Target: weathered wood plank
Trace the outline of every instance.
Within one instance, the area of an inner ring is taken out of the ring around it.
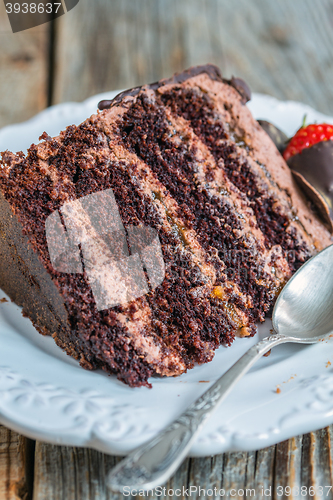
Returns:
[[[325,498],[332,499],[332,493],[325,486],[332,485],[331,438],[330,428],[326,428],[315,432],[294,438],[256,452],[236,452],[212,457],[187,459],[165,486],[162,497],[170,500],[175,497],[185,499],[189,494],[192,499],[205,498],[218,498],[222,496],[227,499],[251,497],[260,498],[300,498],[301,486],[305,487],[301,498],[320,498],[320,491],[325,491]],[[61,447],[40,443],[36,444],[34,493],[33,500],[41,500],[45,498],[71,500],[75,498],[106,500],[120,500],[124,495],[117,495],[109,491],[106,486],[107,473],[118,462],[119,458],[107,456],[92,450],[68,447]],[[160,497],[155,490],[144,498],[155,500]],[[319,493],[314,497],[313,492]]]
[[[106,490],[104,470],[104,457],[102,454],[86,449],[62,446],[63,447],[37,442],[36,446],[35,461],[34,491],[33,500],[51,499],[58,500],[64,499],[69,500],[80,498],[91,498],[102,499],[106,498]],[[113,466],[116,460],[112,458],[110,466]]]
[[[301,486],[301,464],[302,442],[302,436],[298,436],[282,442],[276,445],[276,451],[274,471],[274,499],[278,499],[285,495],[281,494],[284,492],[293,491],[299,491]]]
[[[107,474],[121,458],[113,457],[92,450],[80,448],[50,445],[45,443],[36,442],[34,489],[33,500],[43,500],[47,499],[58,500],[86,499],[103,500],[121,500],[125,497],[121,494],[116,494],[110,491],[106,485]],[[165,486],[166,491],[181,489],[188,482],[189,458],[182,465],[174,476]],[[156,500],[159,496],[154,493],[145,496],[151,500]],[[167,495],[163,498],[173,498],[173,495]],[[136,498],[128,494],[126,498]],[[182,494],[179,498],[185,498]]]
[[[211,38],[208,19],[203,27],[201,18],[196,15],[201,8],[198,0],[125,0],[115,0],[111,3],[107,0],[95,0],[93,11],[88,0],[80,0],[80,4],[71,12],[57,21],[55,86],[54,93],[54,103],[69,100],[81,100],[95,93],[116,88],[123,88],[145,83],[169,76],[174,72],[192,64],[192,53],[196,53],[196,63],[204,63],[211,59]]]
[[[0,500],[29,500],[32,486],[33,452],[30,441],[14,432],[0,425]]]
[[[223,455],[217,455],[212,457],[191,459],[189,463],[189,468],[187,472],[188,474],[183,483],[184,487],[187,488],[188,493],[193,500],[201,498],[215,498],[215,494],[214,490],[219,491],[222,489],[223,468]],[[182,487],[181,483],[178,487]]]
[[[72,100],[79,101],[97,92],[128,87],[160,79],[191,65],[212,62],[220,66],[226,76],[236,75],[245,78],[254,90],[274,95],[279,98],[303,101],[325,112],[333,112],[333,88],[331,84],[333,77],[333,5],[331,0],[250,0],[181,0],[94,0],[94,9],[88,0],[80,0],[79,5],[65,16],[57,19],[56,42],[56,65],[53,102]]]
[[[234,491],[238,491],[240,489],[244,489],[246,484],[246,478],[247,452],[236,452],[234,453],[228,453],[224,454],[223,466],[222,483],[222,487],[226,493],[225,498],[229,499],[234,497]]]
[[[246,473],[245,489],[249,492],[247,496],[252,496],[252,493],[255,488],[256,484],[255,471],[256,473],[256,464],[257,452],[255,451],[251,451],[253,452],[248,452],[247,456]]]
[[[227,74],[234,74],[245,78],[254,90],[270,94],[282,99],[292,99],[305,102],[325,112],[333,112],[332,96],[333,90],[330,82],[333,76],[333,34],[332,29],[333,5],[331,0],[280,0],[270,1],[264,0],[227,2],[222,0],[217,3],[223,51],[225,56],[225,69]]]
[[[301,484],[308,487],[308,498],[313,498],[318,499],[324,497],[333,500],[332,481],[333,477],[332,470],[331,443],[331,428],[325,428],[303,436],[303,448],[301,470]]]
[[[47,106],[48,95],[48,71],[49,49],[49,24],[13,34],[11,30],[4,3],[0,1],[0,97],[0,127],[13,123],[23,121],[31,117]]]
[[[275,451],[275,446],[274,446],[257,451],[255,471],[255,489],[258,494],[267,498],[273,498],[273,481],[274,473]]]

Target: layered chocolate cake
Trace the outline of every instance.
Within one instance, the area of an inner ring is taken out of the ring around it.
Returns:
[[[169,79],[123,92],[114,99],[100,103],[101,110],[78,126],[70,126],[55,139],[44,133],[39,144],[30,146],[27,154],[3,152],[0,171],[1,253],[0,286],[19,305],[41,333],[52,335],[57,344],[88,369],[102,368],[131,386],[149,386],[148,378],[153,375],[172,376],[181,374],[196,364],[210,361],[221,344],[230,345],[237,334],[243,337],[254,335],[256,322],[263,321],[284,284],[304,261],[332,242],[330,233],[309,207],[305,198],[294,182],[288,167],[268,136],[254,119],[245,104],[250,95],[246,84],[238,79],[224,80],[216,67],[210,65],[191,69]],[[120,283],[124,274],[93,274],[97,262],[112,266],[130,259],[142,263],[142,282],[147,281],[147,288],[134,291],[133,279]],[[119,285],[124,293],[117,303],[117,291],[113,301],[97,301],[94,279],[111,294]],[[109,221],[103,205],[93,205],[102,198],[114,208]],[[149,233],[146,254],[139,242],[145,227]],[[159,276],[151,272],[150,261],[160,258]],[[62,251],[65,247],[74,253],[71,261]],[[53,239],[46,232],[52,221]],[[92,214],[101,213],[98,225]],[[107,239],[108,231],[119,236]],[[93,239],[98,246],[88,246]],[[101,229],[101,219],[106,227]]]

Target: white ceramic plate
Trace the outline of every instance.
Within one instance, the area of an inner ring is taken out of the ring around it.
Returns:
[[[114,454],[125,454],[158,432],[181,412],[240,357],[250,346],[269,333],[270,325],[268,321],[259,327],[259,333],[253,339],[237,339],[231,347],[219,349],[212,363],[198,367],[177,378],[152,380],[153,389],[132,389],[101,372],[88,372],[79,367],[78,363],[63,353],[51,339],[38,334],[28,319],[22,317],[20,309],[11,302],[0,303],[0,422],[32,438],[60,444],[86,446]],[[241,381],[204,427],[190,452],[190,456],[204,456],[229,451],[259,449],[293,436],[323,427],[333,422],[333,346],[328,341],[312,346],[286,345],[275,348],[269,357],[261,359]],[[78,124],[95,111],[99,99],[112,97],[116,94],[111,92],[91,98],[83,103],[67,103],[47,109],[28,122],[0,130],[0,151],[7,149],[14,151],[24,150],[39,137],[44,130],[53,136],[70,124]],[[255,95],[249,106],[256,117],[270,120],[290,135],[299,127],[305,112],[309,121],[329,121],[333,123],[333,118],[327,117],[300,103],[279,101],[265,95]],[[4,294],[0,290],[0,299]]]

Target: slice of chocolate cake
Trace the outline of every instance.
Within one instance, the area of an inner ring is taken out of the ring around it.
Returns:
[[[224,80],[216,67],[209,65],[190,69],[169,79],[121,93],[113,101],[100,103],[101,110],[79,126],[71,126],[54,139],[43,133],[40,144],[31,146],[27,154],[3,152],[0,173],[0,228],[0,286],[19,305],[41,333],[52,335],[56,343],[88,369],[103,368],[131,386],[149,385],[148,378],[155,374],[168,376],[181,374],[198,363],[209,362],[220,344],[230,345],[236,335],[249,336],[255,332],[255,323],[264,319],[284,283],[305,260],[332,242],[328,231],[308,206],[277,149],[246,107],[249,91],[240,79]]]

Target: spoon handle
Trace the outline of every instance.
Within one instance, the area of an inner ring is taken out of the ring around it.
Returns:
[[[253,346],[224,374],[202,395],[195,401],[173,422],[159,434],[133,451],[110,472],[108,478],[108,486],[114,491],[123,492],[125,487],[131,490],[150,490],[165,483],[177,469],[186,456],[197,434],[218,404],[222,401],[241,378],[259,358],[273,347],[279,344],[290,341],[288,337],[278,334],[273,334]]]

